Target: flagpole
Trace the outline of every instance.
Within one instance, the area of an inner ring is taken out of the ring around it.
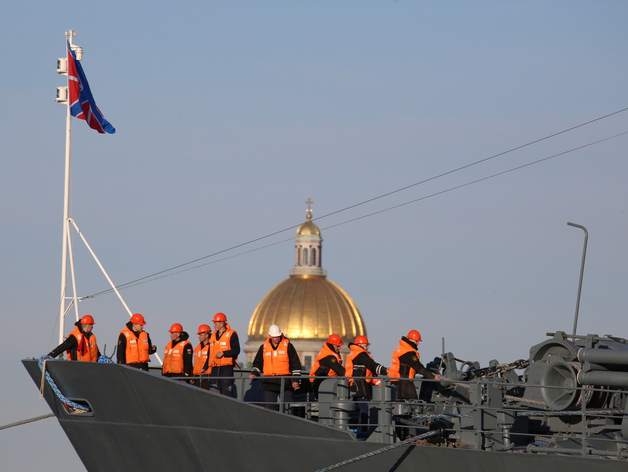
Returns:
[[[69,239],[69,227],[68,223],[69,213],[69,201],[71,169],[71,119],[69,99],[68,95],[69,91],[69,84],[68,82],[65,93],[65,98],[67,111],[66,118],[65,168],[64,177],[63,225],[62,242],[61,290],[59,312],[59,344],[64,341],[66,306],[67,266],[67,258]],[[67,58],[65,67],[58,67],[57,72],[67,75]],[[65,33],[70,42],[74,32],[71,30]]]

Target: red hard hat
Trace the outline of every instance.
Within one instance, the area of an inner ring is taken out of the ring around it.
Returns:
[[[355,338],[354,344],[370,344],[367,337],[362,335]]]
[[[210,327],[206,324],[203,324],[198,327],[198,331],[197,334],[208,333],[209,333],[212,331]]]
[[[226,322],[227,320],[227,318],[225,314],[223,313],[216,313],[212,321],[215,322],[219,321]]]
[[[81,318],[80,323],[81,324],[91,324],[91,325],[95,324],[94,321],[93,317],[90,315],[85,315]]]
[[[174,323],[171,327],[169,331],[171,333],[181,333],[183,332],[183,328],[181,324],[177,323]]]
[[[408,332],[407,338],[416,342],[420,342],[422,341],[420,332],[416,330],[412,330]]]
[[[131,323],[135,324],[146,325],[145,318],[144,320],[144,316],[138,313],[133,315],[132,314],[131,320],[130,318]]]
[[[330,344],[334,345],[341,346],[344,344],[342,341],[340,336],[336,334],[331,334],[328,339],[327,342]]]

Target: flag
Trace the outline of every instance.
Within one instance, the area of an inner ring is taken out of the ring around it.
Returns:
[[[69,97],[70,115],[85,120],[90,127],[101,133],[115,134],[115,129],[104,117],[96,105],[88,83],[80,62],[76,58],[75,52],[71,50],[70,44],[68,40],[67,44],[68,56],[68,79]]]

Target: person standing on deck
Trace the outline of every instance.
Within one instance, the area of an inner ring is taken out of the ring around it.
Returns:
[[[340,348],[343,344],[340,336],[336,334],[331,334],[328,339],[323,345],[321,350],[315,359],[314,363],[310,372],[310,376],[315,376],[319,377],[326,376],[345,376],[345,369],[342,365],[342,359],[339,354]],[[320,385],[324,379],[319,378],[317,379],[311,378],[310,380],[313,384],[314,395],[318,397],[318,390]]]
[[[199,343],[194,350],[193,375],[195,377],[200,377],[209,357],[210,345],[209,341],[212,333],[211,328],[206,324],[201,324],[198,329],[197,334],[199,338]],[[209,389],[209,380],[205,378],[200,378],[191,380],[190,383],[207,390]],[[203,376],[207,376],[210,372],[203,372]]]
[[[227,316],[223,313],[216,313],[213,319],[214,329],[210,339],[210,352],[206,368],[201,373],[209,372],[209,368],[211,368],[210,377],[217,377],[219,378],[211,383],[216,386],[221,394],[229,396],[235,396],[233,375],[234,377],[234,367],[237,363],[237,358],[240,352],[240,347],[238,335],[236,331],[231,329],[227,321]],[[220,377],[228,377],[222,379]]]
[[[138,313],[131,316],[129,323],[128,321],[125,328],[120,332],[118,341],[117,360],[117,364],[125,364],[141,370],[148,371],[149,355],[155,353],[157,348],[152,343],[149,335],[143,328],[146,323],[143,315]]]
[[[418,344],[422,341],[420,333],[416,330],[411,330],[408,335],[401,338],[399,345],[394,352],[392,356],[392,364],[389,370],[389,377],[399,379],[393,380],[393,384],[398,386],[398,398],[401,400],[407,399],[414,400],[418,399],[417,391],[412,380],[417,373],[428,379],[440,379],[440,375],[436,375],[422,365],[420,361],[420,355],[418,352]]]
[[[54,358],[67,351],[68,360],[75,360],[82,361],[97,362],[100,354],[97,344],[96,336],[92,333],[94,322],[93,316],[85,315],[79,321],[75,323],[75,328],[68,336],[64,342],[50,352],[48,355]]]
[[[178,323],[174,323],[169,331],[172,340],[165,346],[164,359],[162,369],[162,375],[169,377],[186,377],[191,375],[193,364],[193,351],[191,343],[187,340],[189,337],[188,333],[183,330],[182,325]]]
[[[271,325],[268,332],[269,337],[260,347],[253,362],[251,373],[249,377],[251,379],[263,374],[262,387],[264,394],[265,408],[278,410],[277,401],[282,389],[282,379],[272,378],[276,376],[286,376],[291,375],[296,377],[301,375],[301,363],[294,345],[284,336],[278,325]],[[300,388],[300,381],[293,377],[293,380],[283,379],[283,402],[293,402],[293,392]]]
[[[357,404],[359,409],[359,425],[357,433],[357,439],[366,439],[368,432],[368,402],[372,400],[372,384],[378,385],[382,383],[377,379],[373,378],[373,375],[385,375],[389,372],[387,368],[375,362],[368,351],[370,344],[366,336],[357,336],[354,343],[349,343],[350,354],[348,355],[345,366],[345,375],[348,377],[354,376],[367,378],[350,378],[350,384],[354,400]]]

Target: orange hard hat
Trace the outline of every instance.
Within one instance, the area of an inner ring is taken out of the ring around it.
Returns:
[[[81,324],[91,324],[91,325],[95,324],[94,321],[93,317],[90,315],[85,315],[81,318],[80,323]]]
[[[174,323],[171,327],[169,331],[171,333],[181,333],[183,332],[183,328],[181,324],[177,323]]]
[[[412,330],[408,332],[407,338],[416,342],[420,342],[422,341],[420,332],[416,330]]]
[[[354,344],[370,344],[367,337],[362,335],[355,338]]]
[[[223,313],[216,313],[212,321],[215,322],[220,322],[218,321],[226,322],[227,320],[227,318],[225,314]]]
[[[330,344],[334,345],[341,346],[344,344],[342,341],[340,336],[336,334],[331,334],[328,339],[327,342]]]
[[[144,316],[138,313],[133,315],[132,314],[131,320],[130,318],[131,323],[135,324],[146,325],[145,318],[144,320]]]
[[[203,324],[198,327],[198,331],[197,334],[208,333],[209,333],[212,331],[210,327],[206,324]]]

